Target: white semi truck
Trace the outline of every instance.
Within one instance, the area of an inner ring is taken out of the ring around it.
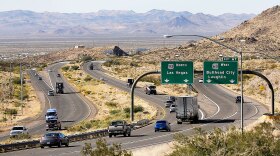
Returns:
[[[199,107],[197,101],[197,97],[193,96],[181,96],[176,98],[176,108],[177,106],[176,112],[177,124],[182,124],[182,122],[186,122],[191,121],[189,122],[193,123],[197,122],[199,118],[198,111]]]

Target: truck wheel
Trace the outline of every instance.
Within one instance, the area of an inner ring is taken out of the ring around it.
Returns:
[[[113,137],[112,136],[112,134],[109,134],[109,138]]]
[[[127,135],[125,132],[124,134],[123,134],[125,138]]]
[[[182,122],[178,121],[177,120],[177,124],[182,124]]]
[[[61,141],[58,143],[58,147],[61,147],[62,144]]]
[[[129,132],[128,135],[129,138],[131,136],[131,132]]]
[[[157,92],[154,92],[154,95],[157,95]]]

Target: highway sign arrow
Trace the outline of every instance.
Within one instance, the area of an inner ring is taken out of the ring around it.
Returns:
[[[209,83],[212,81],[209,79],[206,81]]]
[[[170,81],[167,79],[164,80],[166,83]]]
[[[186,79],[183,81],[187,83],[187,82],[190,80]]]
[[[236,81],[232,79],[231,78],[230,82],[233,83]]]

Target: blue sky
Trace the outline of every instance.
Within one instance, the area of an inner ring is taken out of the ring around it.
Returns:
[[[153,9],[160,9],[172,11],[188,11],[192,13],[197,13],[201,12],[206,14],[219,15],[225,13],[252,13],[257,14],[266,9],[276,5],[280,5],[280,0],[0,0],[0,11],[19,10],[30,10],[38,12],[42,12],[46,11],[53,12],[76,13],[95,12],[99,10],[132,10],[139,13],[146,12]]]

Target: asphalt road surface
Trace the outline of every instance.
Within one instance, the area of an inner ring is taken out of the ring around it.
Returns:
[[[169,114],[167,108],[164,108],[164,102],[166,99],[167,95],[146,95],[143,88],[136,88],[135,95],[140,97],[154,105],[156,105],[163,113],[157,117],[159,118],[163,118],[171,122],[171,132],[154,132],[153,124],[140,129],[132,131],[132,137],[125,137],[119,136],[111,138],[106,137],[106,139],[109,144],[116,143],[121,143],[124,149],[130,149],[137,148],[173,141],[173,135],[177,133],[182,133],[187,135],[191,135],[194,133],[194,129],[199,127],[207,131],[213,130],[216,127],[225,128],[231,125],[235,125],[239,128],[240,120],[240,104],[236,104],[234,99],[236,95],[216,85],[206,85],[197,82],[196,79],[194,86],[199,93],[200,98],[204,98],[207,102],[203,104],[199,103],[201,109],[200,114],[200,119],[199,123],[195,124],[184,123],[181,125],[176,125],[175,113]],[[80,142],[71,143],[69,147],[58,148],[32,149],[2,154],[5,155],[15,155],[20,154],[21,156],[36,155],[57,155],[55,156],[65,155],[70,156],[79,155],[83,145],[86,141],[94,145],[95,139],[93,140],[88,140]],[[89,70],[89,63],[84,64],[83,69],[92,76],[98,79],[102,79],[105,83],[129,92],[129,88],[126,87],[126,83],[115,79],[105,74],[100,67],[100,62],[94,62],[94,70]],[[259,104],[254,102],[249,99],[245,98],[244,111],[245,125],[251,123],[267,111],[264,107]]]
[[[49,75],[41,80],[39,80],[35,70],[29,70],[31,81],[36,90],[41,91],[44,93],[45,102],[45,106],[40,117],[32,122],[37,122],[31,125],[33,126],[27,127],[30,135],[38,134],[43,134],[46,132],[45,127],[46,129],[45,114],[46,110],[50,108],[56,108],[58,112],[58,118],[61,122],[62,126],[62,130],[65,127],[70,126],[83,120],[90,116],[95,114],[96,110],[90,106],[89,102],[87,101],[72,89],[64,79],[63,77],[57,77],[58,71],[64,63],[58,63],[51,66],[47,69]],[[48,96],[47,93],[50,90],[55,90],[55,82],[64,82],[64,94],[55,94],[55,96]],[[9,137],[7,132],[4,136],[0,137],[0,139],[4,139]]]

